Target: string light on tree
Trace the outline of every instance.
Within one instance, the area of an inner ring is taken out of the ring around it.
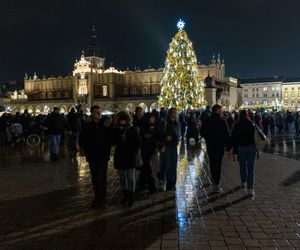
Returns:
[[[184,21],[180,19],[177,24],[178,31],[170,43],[167,53],[163,75],[161,82],[161,92],[159,98],[159,104],[167,108],[174,107],[180,110],[188,108],[195,109],[199,109],[206,105],[206,101],[204,95],[204,84],[199,75],[197,67],[197,59],[194,50],[186,32],[184,29],[185,25]]]

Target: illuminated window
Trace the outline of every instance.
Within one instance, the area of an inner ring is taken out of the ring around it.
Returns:
[[[103,96],[107,96],[107,86],[102,86],[102,92]]]
[[[264,93],[263,96],[266,97],[268,96],[267,93]]]
[[[275,91],[275,87],[272,87],[272,91]]]
[[[269,88],[265,87],[264,86],[263,91],[267,91],[268,89]]]
[[[148,94],[148,89],[149,88],[145,87],[143,89],[143,94]]]
[[[87,95],[88,92],[87,87],[87,80],[85,79],[80,79],[79,82],[78,94],[81,95]]]

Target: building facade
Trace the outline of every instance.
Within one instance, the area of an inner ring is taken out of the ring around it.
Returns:
[[[275,77],[264,78],[244,79],[240,79],[240,85],[242,89],[243,107],[252,109],[263,108],[276,110],[281,109],[293,111],[297,111],[300,110],[300,78],[296,78],[280,77],[275,76]]]
[[[290,110],[299,111],[300,109],[300,78],[287,78],[283,81],[282,86],[283,106],[285,109]]]
[[[99,104],[104,112],[116,112],[120,110],[134,111],[135,107],[139,106],[146,110],[158,109],[160,108],[157,102],[160,91],[160,83],[163,73],[163,68],[156,69],[150,68],[142,70],[128,70],[122,71],[112,67],[105,68],[105,59],[99,55],[99,50],[97,46],[97,39],[95,26],[93,26],[90,44],[86,55],[82,53],[80,60],[75,62],[74,67],[73,74],[68,76],[50,77],[39,77],[35,72],[33,76],[24,75],[24,90],[11,93],[9,98],[4,99],[4,103],[12,112],[23,112],[26,108],[31,114],[48,113],[55,106],[59,106],[62,112],[67,112],[77,104],[81,104],[88,110],[91,105]],[[225,76],[225,64],[218,54],[217,58],[213,57],[209,65],[198,64],[199,74],[206,84],[206,97],[209,106],[217,103],[222,104],[226,110],[231,110],[239,106],[239,93],[238,82],[236,78]]]

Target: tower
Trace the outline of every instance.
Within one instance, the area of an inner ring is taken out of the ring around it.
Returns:
[[[92,30],[91,34],[89,47],[88,47],[86,55],[87,57],[91,56],[98,57],[100,56],[100,51],[98,45],[96,30],[96,25],[94,22],[92,26]]]
[[[85,58],[93,64],[91,65],[95,68],[104,68],[104,63],[105,59],[100,57],[100,50],[98,44],[97,36],[96,25],[97,24],[93,23],[92,28],[90,39],[90,42],[86,52]]]

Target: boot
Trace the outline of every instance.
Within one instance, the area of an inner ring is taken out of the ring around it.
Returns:
[[[128,190],[123,190],[123,197],[121,201],[121,204],[124,205],[125,205],[128,199],[129,194]]]
[[[131,207],[133,205],[134,201],[134,193],[133,192],[129,192],[128,197],[128,206]]]

